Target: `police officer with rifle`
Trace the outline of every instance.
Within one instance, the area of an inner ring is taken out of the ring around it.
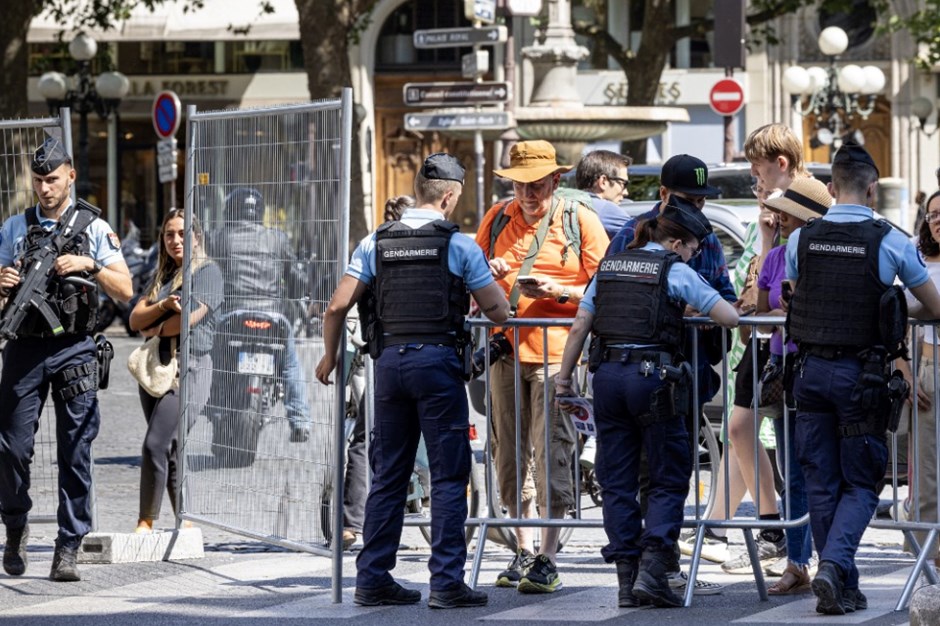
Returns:
[[[658,607],[679,607],[682,600],[671,590],[667,576],[672,569],[693,467],[685,418],[694,410],[691,397],[693,368],[680,351],[684,335],[683,315],[687,304],[726,328],[738,325],[739,312],[686,263],[699,254],[703,240],[712,232],[711,225],[693,202],[677,195],[670,195],[658,215],[638,223],[635,238],[626,250],[605,256],[586,291],[565,346],[561,369],[554,382],[557,402],[564,409],[566,397],[575,396],[574,373],[587,333],[593,332],[588,368],[594,373],[594,415],[597,431],[596,475],[603,491],[604,528],[610,542],[600,550],[606,562],[615,563],[618,579],[618,606],[628,608],[648,604]],[[649,465],[649,494],[644,526],[638,497],[641,450],[645,450]]]
[[[897,413],[907,394],[899,372],[890,373],[889,362],[902,354],[907,311],[900,288],[892,286],[897,276],[920,302],[910,313],[930,319],[940,318],[940,297],[912,243],[884,220],[876,220],[870,207],[876,198],[879,173],[873,159],[861,145],[846,142],[833,157],[830,191],[837,201],[821,219],[812,220],[789,237],[786,250],[787,278],[795,285],[788,312],[787,333],[799,345],[792,383],[797,408],[795,438],[796,452],[806,480],[811,527],[820,562],[811,588],[817,599],[816,612],[833,616],[867,608],[867,599],[860,590],[855,558],[859,542],[878,504],[876,485],[885,474],[887,460],[886,431],[897,427],[889,422],[891,413]]]
[[[412,604],[421,601],[421,592],[404,588],[391,577],[401,536],[407,491],[420,435],[424,435],[430,464],[432,549],[429,606],[436,609],[486,605],[487,594],[470,589],[463,581],[466,552],[464,526],[467,516],[466,492],[471,466],[468,407],[464,381],[469,379],[472,347],[464,324],[471,293],[488,319],[502,323],[509,316],[509,305],[501,289],[494,281],[481,249],[448,220],[462,192],[465,170],[454,156],[438,152],[427,157],[413,184],[418,207],[406,209],[400,220],[386,223],[358,245],[324,315],[324,356],[316,368],[316,378],[328,385],[336,365],[343,324],[347,313],[370,288],[374,296],[363,321],[370,352],[375,360],[375,420],[371,453],[373,480],[365,506],[362,549],[358,557],[355,603],[363,606]]]
[[[81,539],[91,530],[91,444],[98,432],[100,417],[96,394],[99,384],[98,349],[92,335],[95,326],[99,287],[115,300],[128,301],[132,294],[131,278],[120,251],[119,240],[107,223],[97,217],[99,210],[85,202],[71,203],[71,188],[77,175],[61,141],[50,137],[35,151],[31,164],[33,189],[38,197],[37,205],[7,219],[0,230],[0,296],[7,298],[0,321],[0,333],[8,340],[3,351],[3,369],[0,378],[0,515],[7,531],[2,567],[9,576],[21,576],[27,569],[28,515],[32,505],[28,492],[35,435],[40,414],[50,387],[55,409],[59,485],[58,532],[50,578],[56,581],[78,581],[76,555]]]

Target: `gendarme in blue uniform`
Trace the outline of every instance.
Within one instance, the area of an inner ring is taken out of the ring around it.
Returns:
[[[684,419],[655,423],[645,428],[640,427],[635,419],[649,412],[651,394],[666,383],[660,380],[658,368],[649,376],[642,376],[640,363],[610,361],[600,364],[593,378],[595,418],[598,430],[597,475],[604,490],[604,520],[609,542],[601,551],[607,563],[637,560],[643,548],[672,549],[677,539],[691,471],[688,437]],[[669,298],[687,303],[707,315],[722,296],[686,263],[676,262],[669,269],[667,280]],[[646,447],[650,465],[650,488],[645,530],[641,530],[641,511],[637,497],[641,449]],[[592,280],[579,307],[595,315],[597,280]],[[623,348],[628,362],[631,351],[641,355],[647,343],[615,344],[608,347]],[[641,250],[662,251],[662,245],[650,241]]]
[[[867,414],[855,393],[863,368],[857,347],[840,352],[814,354],[802,342],[794,379],[794,394],[797,404],[795,445],[806,481],[812,533],[821,563],[830,561],[839,567],[845,592],[857,592],[859,583],[854,559],[861,537],[877,506],[876,484],[884,477],[887,459],[885,433],[841,434],[843,427],[865,423]],[[907,287],[917,287],[929,281],[927,270],[911,242],[897,230],[892,229],[881,238],[877,261],[878,278],[885,288],[893,284],[897,276]],[[826,264],[825,258],[808,267],[801,267],[799,257],[800,241],[808,232],[806,227],[795,231],[788,240],[786,252],[787,278],[797,281],[820,269],[817,265]],[[864,206],[838,204],[831,207],[821,221],[837,223],[859,223],[873,218],[872,210]],[[840,319],[836,292],[822,294],[809,294],[808,300],[820,299],[833,309],[833,319]],[[823,612],[839,612],[838,607],[829,603]],[[880,312],[876,309],[864,312],[876,320]],[[799,281],[794,296],[794,302],[800,296]]]
[[[7,342],[3,352],[3,368],[0,380],[0,516],[8,529],[23,527],[33,503],[28,495],[30,462],[33,456],[35,432],[43,403],[51,388],[56,416],[57,457],[59,482],[58,531],[57,544],[67,548],[77,548],[83,536],[91,530],[92,519],[91,484],[91,444],[97,434],[100,421],[96,386],[67,399],[58,393],[84,379],[63,380],[63,373],[96,363],[96,344],[88,332],[75,332],[53,337],[21,337]],[[97,219],[86,228],[90,256],[106,267],[122,260],[119,242],[107,222]],[[7,267],[21,261],[25,248],[27,225],[25,214],[21,213],[7,219],[0,230],[0,266]],[[42,227],[50,231],[56,220],[44,219],[38,205],[34,209]]]
[[[401,535],[406,497],[420,435],[424,435],[429,460],[432,491],[432,553],[429,563],[432,591],[445,591],[462,583],[466,558],[464,527],[467,515],[466,491],[471,464],[468,405],[462,373],[463,367],[454,346],[435,343],[406,343],[385,346],[375,363],[375,420],[371,453],[373,480],[364,513],[363,548],[357,559],[357,587],[373,589],[394,583],[390,571],[394,568]],[[493,280],[483,253],[473,240],[459,232],[450,237],[448,248],[448,266],[451,273],[460,278],[470,292],[490,285]],[[376,279],[376,237],[374,233],[363,239],[353,254],[346,274],[372,286]],[[413,208],[405,211],[400,222],[415,230],[442,218],[441,212]],[[413,285],[417,293],[424,285]]]

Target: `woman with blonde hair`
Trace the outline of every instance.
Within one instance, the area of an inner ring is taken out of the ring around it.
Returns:
[[[182,324],[182,310],[188,310],[190,329],[190,370],[192,377],[194,416],[208,400],[212,372],[211,352],[214,328],[223,298],[222,275],[218,265],[206,258],[203,246],[203,233],[197,220],[193,221],[192,259],[188,267],[184,265],[184,237],[186,228],[183,209],[173,209],[168,212],[161,227],[158,266],[147,296],[138,301],[130,316],[130,326],[146,337],[160,336],[160,352],[174,359]],[[159,516],[162,500],[162,488],[166,487],[173,510],[177,511],[177,487],[178,445],[177,438],[181,401],[177,384],[165,394],[156,398],[139,386],[139,395],[147,425],[142,451],[139,519],[136,533],[146,533],[152,530],[154,521]],[[195,297],[188,303],[183,302],[181,296],[184,271],[191,272]]]

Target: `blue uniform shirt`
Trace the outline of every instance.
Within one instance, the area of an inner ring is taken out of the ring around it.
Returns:
[[[704,315],[708,314],[711,309],[721,299],[721,295],[705,281],[703,277],[685,263],[677,262],[670,267],[667,282],[668,293],[671,298],[683,300]],[[592,279],[578,307],[590,313],[595,314],[594,300],[596,293],[597,281]],[[659,243],[650,242],[640,249],[645,250],[665,250]]]
[[[448,250],[448,263],[450,271],[454,274],[462,277],[468,289],[472,291],[485,287],[494,281],[487,262],[481,249],[474,240],[461,233],[453,233]],[[370,285],[375,277],[376,268],[375,251],[375,232],[364,238],[356,248],[346,269],[346,274]],[[426,224],[443,218],[441,213],[430,209],[410,208],[402,213],[401,221],[412,228],[418,228]]]
[[[89,252],[92,258],[105,266],[124,260],[120,248],[120,242],[107,222],[99,218],[94,220],[84,231],[89,239]],[[27,228],[26,217],[22,212],[7,219],[0,230],[0,267],[8,267],[21,260],[25,251]],[[54,219],[44,218],[37,203],[34,209],[37,213],[41,226],[47,230],[51,230],[56,223]]]
[[[930,279],[925,265],[911,241],[898,230],[893,228],[882,240],[879,252],[879,279],[887,286],[893,285],[896,276],[909,288],[921,286]],[[840,223],[859,222],[873,217],[873,211],[869,208],[858,205],[836,204],[831,207],[821,219]],[[786,251],[786,271],[788,280],[796,280],[799,274],[798,261],[798,245],[801,229],[797,229],[788,239]]]
[[[732,303],[737,300],[737,296],[731,283],[724,252],[719,239],[715,233],[711,233],[699,242],[701,253],[687,265],[698,273],[714,288],[720,293],[721,297]],[[659,216],[661,203],[657,203],[650,211],[628,221],[618,233],[612,238],[605,255],[613,254],[624,251],[635,236],[635,230],[640,221],[654,218]]]

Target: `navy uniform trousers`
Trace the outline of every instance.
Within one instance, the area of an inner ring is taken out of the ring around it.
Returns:
[[[7,342],[3,352],[3,367],[0,379],[0,516],[7,527],[18,528],[26,523],[32,503],[28,493],[30,485],[30,468],[39,418],[49,391],[58,389],[57,373],[96,360],[96,346],[91,336],[70,334],[56,338],[23,338]],[[66,401],[55,399],[59,505],[57,513],[59,545],[76,548],[92,526],[92,471],[91,444],[99,432],[100,416],[96,392],[93,388]]]
[[[886,436],[869,434],[841,437],[839,426],[865,421],[865,415],[853,395],[863,366],[856,357],[845,357],[829,360],[814,356],[807,356],[801,368],[797,369],[794,381],[794,396],[798,406],[796,420],[796,452],[805,477],[812,535],[821,561],[832,561],[842,569],[845,589],[858,589],[858,572],[854,560],[861,538],[877,507],[876,483],[884,477],[887,461]]]
[[[424,435],[428,454],[431,482],[431,556],[429,563],[431,591],[446,590],[462,583],[467,553],[464,528],[467,517],[467,489],[471,466],[468,405],[461,365],[454,347],[427,344],[386,347],[375,363],[375,419],[370,456],[373,478],[364,513],[363,547],[357,558],[357,587],[376,588],[392,583],[390,572],[395,566],[403,525],[404,510],[420,435]]]
[[[594,415],[597,431],[596,474],[603,491],[603,512],[604,526],[609,542],[601,551],[606,563],[638,559],[645,548],[654,551],[673,550],[683,521],[685,500],[688,495],[692,464],[688,435],[684,419],[680,417],[643,427],[636,418],[649,412],[652,393],[664,384],[657,372],[645,377],[639,373],[640,363],[605,362],[600,365],[593,377],[594,399]],[[649,487],[644,530],[638,498],[641,449],[645,450],[649,465]]]

